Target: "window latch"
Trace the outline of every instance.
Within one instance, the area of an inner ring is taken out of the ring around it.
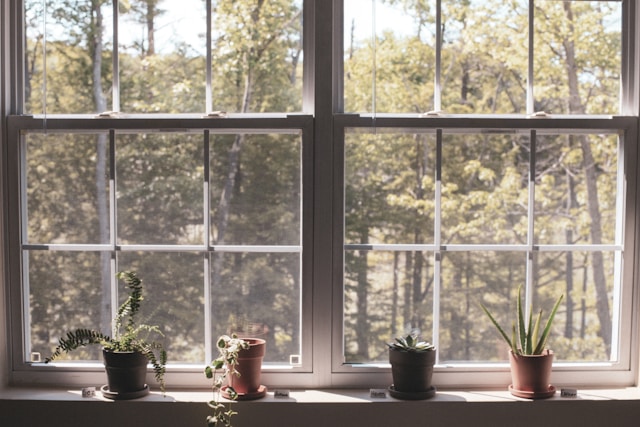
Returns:
[[[225,111],[214,111],[207,113],[205,117],[210,118],[226,118],[227,116],[227,112]]]

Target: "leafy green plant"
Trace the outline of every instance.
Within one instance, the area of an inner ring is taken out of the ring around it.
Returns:
[[[208,406],[213,409],[213,415],[208,415],[207,420],[208,426],[213,427],[225,426],[226,427],[231,427],[231,416],[238,414],[231,409],[231,405],[225,405],[221,399],[222,389],[228,379],[229,375],[239,375],[239,373],[235,368],[238,363],[238,355],[241,350],[249,348],[249,342],[240,339],[237,335],[223,335],[218,338],[216,345],[220,356],[205,367],[205,374],[207,378],[213,380],[212,390],[214,399],[208,402]],[[231,400],[237,399],[237,392],[228,384],[225,390]]]
[[[511,339],[483,304],[480,304],[483,310],[487,315],[502,337],[508,344],[514,354],[521,355],[540,355],[545,348],[554,317],[563,298],[562,294],[556,302],[540,336],[540,330],[542,314],[542,309],[539,312],[533,325],[533,310],[531,309],[527,325],[524,318],[525,318],[522,307],[521,294],[521,285],[518,289],[518,296],[516,310],[517,319],[513,321]]]
[[[405,337],[399,337],[394,339],[396,340],[392,343],[388,343],[387,346],[392,349],[397,350],[411,352],[418,352],[435,351],[435,346],[425,341],[421,341],[418,336],[414,333],[410,333]]]
[[[59,339],[59,343],[50,357],[45,359],[46,364],[58,358],[62,353],[68,353],[81,347],[97,344],[102,346],[106,351],[121,352],[141,352],[149,361],[153,367],[155,378],[164,394],[165,388],[164,376],[166,369],[167,354],[161,343],[147,340],[152,333],[164,336],[158,327],[145,324],[138,324],[137,317],[142,299],[142,282],[134,272],[125,271],[116,273],[117,278],[125,282],[126,287],[129,291],[129,295],[125,302],[120,306],[114,319],[114,333],[113,337],[106,335],[94,330],[80,328],[67,333],[65,337]]]

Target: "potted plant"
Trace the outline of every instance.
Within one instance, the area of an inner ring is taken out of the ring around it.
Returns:
[[[414,332],[404,337],[395,338],[394,343],[388,343],[389,351],[389,359],[392,371],[393,384],[388,388],[391,396],[406,400],[420,400],[429,398],[435,395],[436,389],[431,384],[436,352],[435,346],[419,339],[418,334]]]
[[[267,393],[266,387],[260,384],[260,374],[262,362],[265,352],[265,340],[253,338],[242,339],[234,335],[223,335],[218,338],[216,345],[220,355],[205,368],[206,377],[213,380],[212,390],[213,394],[213,400],[208,402],[208,406],[213,409],[213,415],[207,416],[207,422],[210,427],[231,426],[231,417],[237,413],[231,409],[230,404],[226,406],[221,399],[221,396],[229,400],[250,400],[262,397]]]
[[[142,299],[142,282],[134,272],[124,271],[116,274],[117,278],[124,281],[129,292],[129,296],[119,308],[114,321],[114,331],[113,338],[98,331],[80,328],[67,333],[65,337],[59,339],[59,343],[52,355],[44,360],[46,364],[58,358],[62,353],[68,353],[80,347],[97,344],[103,347],[103,355],[108,382],[101,390],[105,398],[121,400],[141,397],[149,393],[149,388],[145,381],[148,362],[153,366],[155,378],[164,394],[165,388],[164,376],[166,368],[167,355],[161,343],[147,340],[151,333],[163,335],[158,327],[144,324],[138,324],[137,317]]]
[[[547,341],[555,315],[562,300],[563,294],[558,298],[540,335],[540,330],[542,315],[542,309],[538,313],[534,324],[533,321],[533,311],[531,309],[527,325],[523,311],[521,299],[521,288],[519,286],[516,310],[516,320],[512,323],[511,339],[483,304],[480,305],[509,347],[509,354],[512,382],[508,390],[515,396],[534,399],[548,398],[555,394],[555,388],[549,381],[552,368],[553,352],[546,347]]]

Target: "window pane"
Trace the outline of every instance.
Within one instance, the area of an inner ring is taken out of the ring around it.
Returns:
[[[261,245],[299,245],[301,241],[301,147],[301,134],[237,134],[235,135],[212,135],[210,163],[211,167],[211,200],[212,242],[217,245],[230,244]]]
[[[554,326],[549,339],[549,346],[556,354],[556,360],[588,362],[593,361],[611,361],[612,343],[618,331],[613,329],[612,323],[614,307],[613,303],[615,256],[614,252],[593,252],[574,251],[570,252],[534,252],[534,307],[546,308],[542,317],[546,319],[555,301],[563,293],[564,299],[554,321]]]
[[[119,51],[121,94],[121,109],[126,112],[167,113],[205,112],[206,28],[206,13],[205,2],[200,0],[163,1],[153,0],[120,3],[119,38]]]
[[[504,330],[510,330],[515,313],[518,286],[526,284],[526,254],[521,252],[502,252],[484,251],[482,252],[445,252],[442,258],[442,283],[440,307],[440,333],[439,354],[441,362],[508,361],[508,347],[479,305],[484,304]]]
[[[204,161],[203,134],[194,134],[166,133],[164,134],[150,134],[118,135],[116,144],[118,211],[118,243],[123,244],[204,244],[203,223],[203,199]]]
[[[535,237],[538,244],[614,244],[617,220],[616,203],[618,184],[618,137],[614,135],[543,135],[537,137],[536,160],[535,225]]]
[[[442,21],[443,36],[441,81],[442,87],[442,109],[450,113],[526,113],[526,90],[528,62],[528,0],[465,1],[443,0]]]
[[[84,113],[93,113],[105,111],[111,98],[112,64],[111,60],[113,40],[109,29],[112,25],[111,3],[86,0],[75,0],[71,8],[68,1],[60,0],[25,0],[26,31],[25,58],[25,93],[26,103],[24,111],[31,114]],[[46,52],[46,58],[43,54],[43,45]],[[100,50],[102,55],[93,55]]]
[[[201,365],[205,362],[204,327],[204,267],[202,254],[194,253],[186,253],[120,252],[118,256],[118,271],[135,271],[143,283],[143,301],[140,311],[140,322],[150,325],[158,325],[165,337],[154,336],[153,339],[162,343],[168,354],[169,363],[188,363]],[[121,304],[127,295],[123,282],[119,281],[119,300]]]
[[[543,1],[535,2],[534,73],[534,88],[535,110],[558,114],[617,114],[620,110],[621,39],[622,17],[622,2],[612,1]]]
[[[101,254],[96,252],[27,251],[24,259],[28,269],[29,315],[29,329],[30,346],[27,351],[41,353],[42,359],[51,355],[57,344],[59,338],[65,336],[67,332],[80,328],[96,329],[110,336],[112,315],[111,308],[110,280],[101,281]],[[62,356],[60,360],[64,359],[102,361],[101,346],[88,346]]]
[[[429,252],[394,252],[361,250],[363,251],[345,251],[344,337],[344,354],[346,363],[379,362],[388,362],[387,344],[399,335],[406,334],[415,329],[419,330],[423,340],[432,341],[431,335],[433,324],[433,290],[434,254]]]
[[[529,149],[528,138],[517,135],[471,135],[448,135],[444,137],[443,145],[442,188],[442,240],[444,244],[527,244],[527,217]]]
[[[240,336],[248,336],[266,339],[267,345],[264,363],[289,365],[291,355],[301,355],[301,290],[300,269],[301,255],[297,253],[239,253],[215,253],[211,255],[211,281],[212,305],[211,309],[213,337],[236,332]]]
[[[403,6],[402,2],[373,0],[349,0],[344,2],[344,109],[348,112],[364,112],[373,111],[422,113],[433,109],[435,74],[435,14],[433,2],[413,2],[415,6]]]
[[[351,132],[345,135],[345,244],[372,243],[433,243],[433,233],[435,185],[435,135],[422,133],[416,134],[391,133],[388,129],[379,129],[376,134]]]
[[[285,112],[300,111],[302,107],[302,0],[245,2],[238,2],[234,0],[221,0],[214,3],[212,28],[213,38],[212,42],[213,48],[212,75],[213,109],[244,113],[251,112]]]
[[[109,209],[109,163],[107,157],[107,134],[82,135],[78,134],[49,134],[28,133],[25,137],[25,142],[27,163],[25,171],[28,220],[27,227],[27,243],[109,243],[108,213]]]

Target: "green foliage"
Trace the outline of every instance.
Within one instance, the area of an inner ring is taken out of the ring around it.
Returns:
[[[114,336],[110,337],[99,332],[81,328],[67,333],[65,337],[59,339],[59,343],[52,354],[44,360],[46,364],[59,357],[63,353],[68,353],[81,347],[97,344],[102,346],[105,350],[117,352],[141,352],[149,361],[153,367],[155,378],[160,385],[162,392],[165,390],[164,376],[166,368],[167,355],[161,343],[154,341],[149,341],[148,337],[151,333],[163,335],[158,327],[145,324],[138,324],[137,317],[143,297],[142,292],[142,282],[134,272],[125,271],[116,273],[117,278],[124,281],[129,292],[129,296],[119,308],[114,321]]]
[[[519,355],[537,355],[541,354],[545,348],[552,324],[554,318],[564,295],[561,295],[557,300],[552,310],[541,335],[539,335],[542,315],[542,310],[540,310],[536,318],[534,326],[532,325],[533,313],[531,309],[528,322],[525,322],[521,299],[521,287],[519,287],[516,311],[517,316],[517,320],[513,322],[510,338],[505,331],[482,303],[481,306],[483,310],[497,329],[501,336],[510,347],[512,352]]]
[[[232,335],[223,335],[218,338],[216,345],[219,352],[219,357],[213,360],[210,364],[205,367],[205,377],[213,380],[212,388],[214,400],[208,402],[208,406],[213,410],[213,415],[208,415],[207,420],[208,426],[213,427],[221,427],[219,426],[231,427],[231,417],[238,413],[231,409],[230,403],[227,407],[220,399],[222,388],[230,375],[239,375],[239,373],[235,368],[238,363],[238,355],[241,350],[249,348],[249,343],[239,338],[234,334]],[[231,385],[227,385],[225,390],[231,400],[236,400],[237,394]]]
[[[387,344],[389,348],[396,350],[402,351],[413,352],[420,352],[435,351],[435,346],[425,341],[421,341],[418,336],[410,333],[405,337],[399,337],[395,338],[395,342]]]

